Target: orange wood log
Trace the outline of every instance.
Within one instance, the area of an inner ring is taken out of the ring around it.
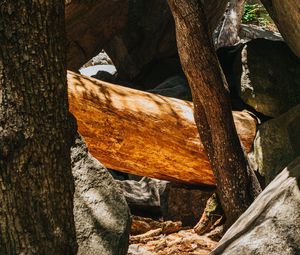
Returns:
[[[84,138],[92,154],[107,167],[129,173],[138,175],[193,184],[215,185],[215,181],[210,164],[199,137],[193,116],[193,103],[177,99],[165,97],[103,82],[68,71],[68,80],[70,111],[77,117],[79,131]],[[240,139],[246,150],[250,150],[256,131],[256,120],[247,113],[243,112],[234,112],[234,119]]]

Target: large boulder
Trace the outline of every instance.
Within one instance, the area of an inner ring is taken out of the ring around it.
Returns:
[[[228,70],[225,71],[231,86],[237,90],[236,93],[239,94],[243,101],[252,107],[258,112],[271,117],[275,117],[287,111],[292,107],[300,103],[300,61],[291,51],[284,42],[276,41],[271,41],[263,39],[256,39],[242,45],[238,46],[235,57],[233,67],[232,74],[228,74]]]
[[[161,195],[164,191],[168,182],[169,181],[165,181],[147,177],[143,177],[140,181],[134,180],[116,180],[122,190],[128,204],[132,213],[132,214],[146,216],[155,218],[161,216]]]
[[[195,226],[200,219],[205,209],[207,201],[212,195],[214,191],[214,187],[202,187],[190,185],[185,185],[169,182],[164,192],[161,196],[161,208],[164,221],[165,220],[177,221],[181,221],[184,226]]]
[[[232,226],[226,233],[221,240],[217,248],[210,255],[235,255],[239,254],[250,255],[264,255],[268,254],[277,255],[295,255],[300,254],[300,192],[299,188],[300,184],[300,157],[298,157],[275,178],[272,182],[258,197],[248,209]]]
[[[78,135],[71,150],[71,154],[72,170],[75,182],[74,209],[74,214],[76,227],[77,241],[79,246],[78,255],[96,255],[100,254],[107,255],[123,255],[127,254],[130,224],[130,216],[128,207],[125,199],[117,184],[105,168],[94,158],[90,154],[82,138]]]
[[[138,215],[158,218],[162,216],[164,220],[181,221],[184,226],[194,226],[199,220],[205,208],[208,199],[214,192],[214,187],[202,187],[190,185],[186,185],[154,179],[155,178],[144,177],[139,181],[131,180],[121,181],[117,181],[122,189],[132,213]]]
[[[176,41],[174,21],[170,9],[166,0],[128,0],[128,7],[127,23],[123,30],[114,37],[104,48],[114,63],[118,71],[120,78],[127,80],[131,80],[139,75],[148,64],[155,60],[159,60],[172,57],[177,54],[177,50]],[[225,11],[228,0],[204,0],[204,10],[206,14],[209,25],[212,31],[217,26]]]
[[[158,94],[169,97],[172,97],[184,100],[192,101],[192,97],[190,88],[188,83],[185,77],[177,75],[169,78],[154,88],[147,91],[156,94]]]
[[[273,179],[274,179],[279,172],[290,162],[298,156],[300,156],[300,105],[298,105],[286,113],[275,119],[266,122],[262,124],[257,133],[254,143],[254,159],[261,175],[265,176],[267,184]]]

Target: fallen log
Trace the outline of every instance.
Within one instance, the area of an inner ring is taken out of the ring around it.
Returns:
[[[209,161],[200,140],[193,116],[193,107],[192,103],[178,99],[165,97],[99,81],[95,79],[68,72],[68,81],[70,110],[77,118],[79,132],[85,139],[91,153],[107,167],[124,172],[144,176],[193,184],[215,185],[215,181]],[[256,131],[256,120],[246,112],[234,112],[234,119],[240,139],[247,152],[250,150]]]

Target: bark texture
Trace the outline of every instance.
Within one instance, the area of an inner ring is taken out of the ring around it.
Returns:
[[[217,184],[218,191],[222,206],[227,217],[227,224],[230,225],[248,208],[258,194],[260,190],[259,184],[253,172],[248,166],[235,129],[231,109],[228,92],[224,85],[227,85],[219,65],[208,29],[202,4],[196,0],[168,0],[175,20],[178,49],[182,65],[192,91],[195,110],[195,118],[202,141],[206,150],[213,169]]]
[[[261,0],[267,10],[274,21],[283,37],[289,46],[296,55],[300,58],[300,43],[299,45],[300,37],[300,1],[296,0],[288,0],[284,1],[280,0]]]
[[[239,42],[240,40],[239,35],[239,31],[244,10],[244,6],[245,0],[230,0],[229,3],[228,7],[225,13],[223,21],[218,29],[219,29],[217,37],[217,40],[215,44],[215,48],[218,48],[227,46],[231,46]]]
[[[72,134],[69,119],[65,64],[64,0],[49,1],[29,0],[7,0],[0,3],[0,120],[0,248],[0,254],[11,255],[21,254],[26,255],[67,255],[76,254],[77,249],[73,216],[73,195],[74,189],[70,163],[70,149]]]
[[[211,185],[215,184],[210,164],[199,137],[193,116],[193,104],[185,101],[144,92],[110,84],[69,72],[68,79],[70,110],[77,117],[79,131],[84,137],[92,154],[107,167],[133,174],[189,183]],[[250,150],[256,131],[256,120],[244,112],[234,112],[235,122],[241,140],[248,152]]]

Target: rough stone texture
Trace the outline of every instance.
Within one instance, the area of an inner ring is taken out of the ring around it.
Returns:
[[[84,64],[82,68],[85,68],[90,66],[99,65],[113,65],[113,63],[109,56],[107,54],[103,49],[100,53],[91,59],[86,63]]]
[[[142,1],[128,0],[128,18],[127,23],[123,30],[108,43],[104,48],[115,64],[121,78],[127,80],[131,80],[137,76],[147,64],[156,59],[161,59],[171,57],[177,54],[174,23],[173,18],[166,0],[146,0]],[[212,30],[216,27],[226,8],[227,0],[204,0],[204,6],[209,24]]]
[[[133,214],[151,216],[156,216],[160,214],[161,199],[159,198],[164,191],[168,182],[147,177],[143,177],[140,181],[130,180],[126,180],[124,181],[116,180],[117,184],[118,183],[122,190],[128,204]]]
[[[300,61],[289,49],[284,42],[277,42],[261,39],[257,39],[245,44],[240,48],[234,63],[233,69],[235,80],[235,85],[243,101],[247,104],[251,106],[257,111],[267,116],[276,117],[290,109],[292,107],[300,103]]]
[[[118,186],[104,167],[94,158],[90,155],[86,146],[82,138],[78,136],[71,150],[72,169],[75,181],[74,212],[77,236],[77,241],[79,246],[78,255],[123,255],[127,254],[130,223],[130,217],[128,207],[124,197],[120,191]]]
[[[147,91],[155,94],[159,94],[165,96],[172,97],[184,100],[192,101],[192,97],[190,89],[187,81],[184,77],[180,76],[175,76],[169,78],[162,83],[157,86],[153,89]]]
[[[212,195],[214,188],[177,184],[171,182],[154,179],[152,178],[145,177],[139,181],[130,180],[122,181],[117,181],[123,191],[132,213],[137,215],[141,215],[150,217],[162,215],[164,220],[181,221],[184,226],[194,226],[199,220],[205,208],[208,198]]]
[[[161,203],[162,213],[164,220],[181,221],[184,226],[194,226],[198,222],[202,215],[206,206],[207,201],[214,192],[214,188],[202,187],[198,187],[186,185],[179,185],[175,183],[168,183],[165,190],[163,194],[161,195],[162,199]]]
[[[100,0],[95,1],[91,0],[87,1],[74,0],[70,0],[65,9],[65,19],[66,31],[68,42],[68,54],[67,65],[69,70],[77,71],[81,67],[88,61],[102,50],[104,45],[110,41],[125,25],[127,20],[128,6],[128,0],[116,0],[112,1]]]
[[[114,66],[110,64],[100,64],[96,65],[92,65],[84,68],[82,68],[78,71],[83,75],[91,77],[102,81],[114,83],[117,79],[117,74],[116,70]]]
[[[300,182],[300,157],[298,157],[281,172],[272,182],[259,196],[249,208],[226,233],[215,250],[210,255],[235,255],[239,254],[252,255],[264,255],[268,254],[277,255],[295,255],[300,254],[300,192],[299,188]]]
[[[299,44],[300,34],[300,11],[299,13],[300,6],[300,2],[297,0],[290,0],[286,1],[278,0],[260,0],[264,5],[277,26],[283,37],[287,43],[296,55],[300,58],[300,48]]]
[[[258,132],[254,142],[254,159],[260,172],[266,179],[266,183],[268,183],[290,162],[298,156],[300,156],[300,105],[298,105],[286,113],[275,119],[263,123]]]
[[[260,38],[275,41],[283,41],[283,39],[280,33],[264,29],[264,28],[255,25],[241,24],[239,34],[240,39],[245,42],[251,40]]]

